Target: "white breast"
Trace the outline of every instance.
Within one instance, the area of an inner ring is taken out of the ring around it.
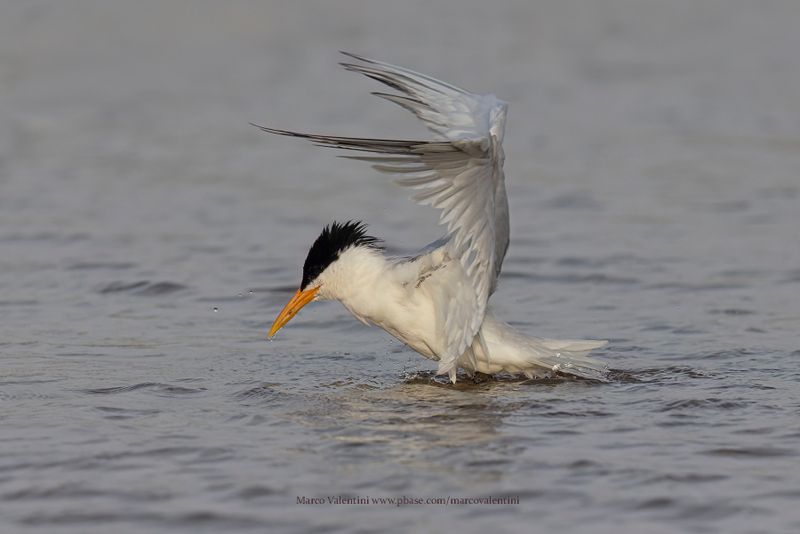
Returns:
[[[426,357],[436,360],[443,349],[444,339],[437,332],[441,313],[435,297],[437,286],[447,281],[450,261],[440,249],[411,260],[394,261],[383,256],[379,251],[357,247],[345,251],[337,261],[326,270],[319,298],[339,300],[351,314],[364,323],[378,326]]]

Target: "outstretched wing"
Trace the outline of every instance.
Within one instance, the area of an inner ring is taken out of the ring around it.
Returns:
[[[372,94],[391,101],[412,112],[441,140],[454,141],[469,140],[484,143],[481,155],[487,157],[492,166],[492,180],[494,188],[495,224],[495,272],[490,291],[494,291],[496,284],[508,246],[510,233],[508,202],[504,182],[503,166],[504,156],[502,147],[507,109],[507,104],[492,95],[474,94],[452,85],[405,68],[385,63],[346,52],[341,53],[365,64],[341,63],[348,70],[361,73],[399,91],[402,95],[373,92]],[[397,171],[390,168],[381,167],[377,169],[389,173]]]
[[[449,373],[454,377],[457,359],[472,345],[483,321],[489,296],[493,292],[508,243],[508,209],[504,184],[502,143],[507,104],[490,95],[476,95],[413,71],[353,55],[345,54],[365,64],[343,64],[348,70],[360,72],[399,91],[403,95],[377,94],[411,111],[424,122],[439,138],[435,141],[395,140],[316,135],[259,127],[267,132],[309,139],[317,145],[370,153],[349,157],[370,162],[379,171],[402,175],[395,181],[400,185],[415,189],[414,201],[441,209],[440,223],[446,226],[449,238],[444,249],[452,259],[457,259],[464,274],[462,287],[450,289],[458,292],[458,298],[443,299],[444,311],[441,332],[445,340],[445,353],[440,355],[439,373]]]

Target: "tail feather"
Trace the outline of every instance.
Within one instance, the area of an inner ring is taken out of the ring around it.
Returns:
[[[468,358],[460,358],[457,365],[468,370],[491,374],[500,372],[519,373],[531,378],[551,375],[556,372],[597,380],[605,380],[608,373],[608,366],[603,362],[587,355],[590,351],[605,346],[608,341],[596,340],[563,340],[540,338],[524,335],[509,325],[498,320],[489,312],[486,316],[481,330],[485,343],[472,345],[472,355]]]
[[[587,355],[591,349],[575,351],[571,350],[554,350],[543,346],[543,350],[534,351],[526,361],[533,367],[523,374],[530,377],[541,375],[541,371],[545,370],[578,376],[583,378],[599,380],[605,380],[608,372],[608,364]],[[607,344],[603,342],[601,346]]]

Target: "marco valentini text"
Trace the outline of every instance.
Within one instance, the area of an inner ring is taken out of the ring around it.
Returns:
[[[315,505],[392,505],[396,506],[413,505],[473,505],[480,504],[503,505],[518,505],[520,501],[519,497],[479,497],[475,498],[449,497],[412,498],[404,496],[398,497],[340,496],[311,497],[296,496],[296,504]]]

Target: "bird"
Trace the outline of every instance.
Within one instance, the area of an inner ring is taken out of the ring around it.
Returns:
[[[603,380],[609,367],[587,353],[608,343],[601,340],[561,340],[527,336],[497,317],[487,303],[495,291],[510,239],[509,205],[505,186],[503,141],[508,104],[491,94],[476,94],[412,70],[347,52],[340,52],[348,58],[340,64],[345,70],[360,73],[387,86],[395,92],[372,92],[414,114],[433,134],[430,140],[380,139],[311,134],[251,124],[268,133],[304,139],[319,146],[343,150],[342,157],[369,162],[375,170],[395,176],[395,184],[414,190],[413,201],[439,210],[439,222],[446,234],[410,257],[387,257],[382,240],[368,234],[367,225],[357,220],[327,224],[310,248],[303,266],[301,285],[275,319],[267,335],[270,339],[311,301],[338,300],[360,322],[379,327],[438,365],[436,373],[456,384],[459,368],[468,376],[508,374],[531,379],[560,374]]]

